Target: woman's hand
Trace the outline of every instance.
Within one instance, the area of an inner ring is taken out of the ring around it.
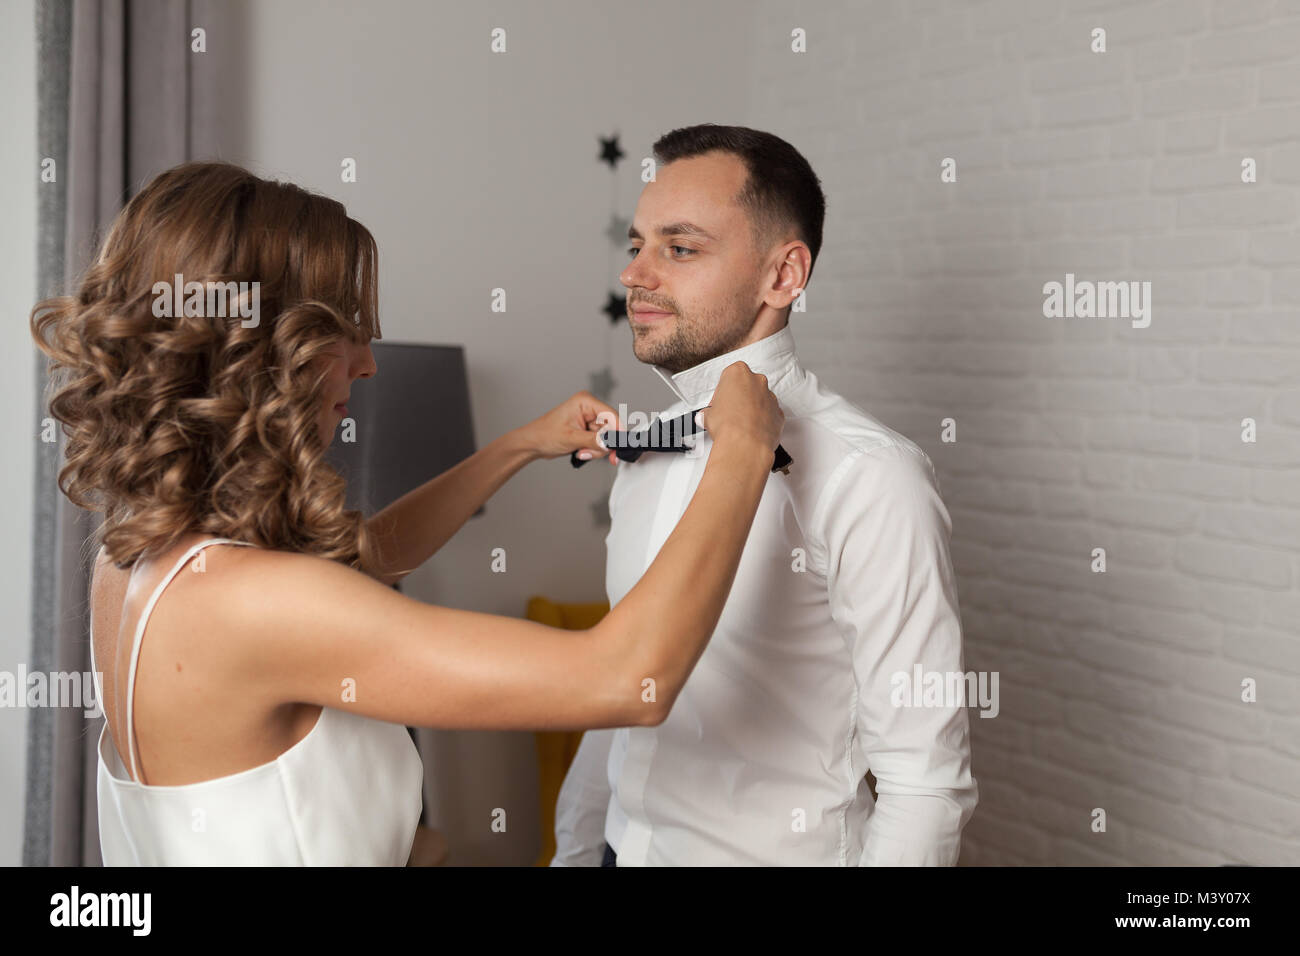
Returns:
[[[779,443],[785,417],[774,394],[769,390],[766,375],[752,372],[744,361],[736,361],[723,370],[709,407],[701,410],[697,416],[700,424],[709,432],[714,442],[738,438],[756,441],[771,451]]]
[[[590,458],[606,456],[612,464],[616,461],[615,453],[606,451],[597,438],[598,431],[623,428],[615,410],[587,391],[581,391],[547,413],[517,430],[526,447],[538,458],[552,459],[581,450],[591,451]]]

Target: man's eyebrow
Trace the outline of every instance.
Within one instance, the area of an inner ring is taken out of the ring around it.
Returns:
[[[658,230],[658,234],[662,237],[668,237],[680,235],[692,236],[697,238],[713,240],[717,238],[705,230],[691,223],[682,221],[661,226]],[[628,232],[628,239],[639,239],[643,238],[639,231],[634,226],[630,226]]]

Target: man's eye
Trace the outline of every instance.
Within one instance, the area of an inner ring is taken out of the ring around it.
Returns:
[[[687,247],[675,246],[668,247],[674,253],[674,258],[680,258],[682,254],[693,254],[696,250]],[[627,249],[628,256],[634,258],[639,251],[640,247],[631,247]]]

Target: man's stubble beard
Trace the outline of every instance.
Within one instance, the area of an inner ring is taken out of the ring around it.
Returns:
[[[674,327],[668,337],[651,341],[651,336],[658,336],[658,323],[648,327],[647,331],[639,331],[636,324],[632,323],[634,352],[637,359],[644,363],[659,366],[674,374],[688,369],[738,348],[751,331],[757,318],[756,314],[747,321],[742,318],[744,305],[740,297],[736,295],[723,308],[706,312],[702,318],[688,316],[678,311],[670,321]],[[724,314],[730,317],[724,322],[719,320]]]

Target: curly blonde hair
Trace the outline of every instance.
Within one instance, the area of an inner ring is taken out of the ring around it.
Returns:
[[[146,552],[165,551],[189,531],[225,536],[266,548],[311,553],[373,574],[376,548],[360,512],[345,510],[345,481],[326,460],[316,425],[326,372],[319,360],[340,341],[364,342],[378,337],[377,246],[369,230],[348,216],[343,204],[288,183],[270,181],[225,162],[189,162],[163,172],[146,185],[116,217],[76,294],[42,300],[30,312],[31,335],[50,359],[49,409],[66,434],[66,459],[57,479],[61,490],[75,505],[105,514],[97,539],[117,568],[128,568]],[[187,282],[259,283],[261,322],[247,327],[240,317],[156,316],[154,285],[179,276]]]

